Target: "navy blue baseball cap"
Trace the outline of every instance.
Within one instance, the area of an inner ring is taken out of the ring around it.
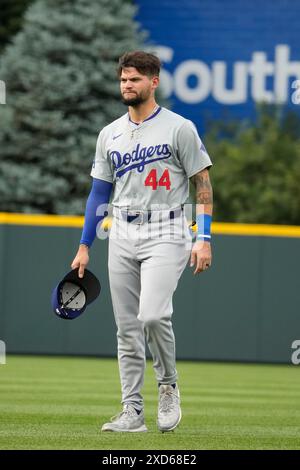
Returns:
[[[85,268],[83,279],[78,277],[78,268],[68,272],[55,288],[52,293],[51,300],[53,310],[56,315],[64,319],[74,319],[83,313],[88,305],[96,299],[100,293],[101,289],[100,283],[96,276],[92,272]]]

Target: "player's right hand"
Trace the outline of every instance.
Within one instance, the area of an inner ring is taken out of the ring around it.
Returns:
[[[71,265],[71,268],[74,269],[79,268],[78,274],[79,278],[83,278],[84,274],[84,271],[89,261],[88,246],[84,245],[80,245],[77,253]]]

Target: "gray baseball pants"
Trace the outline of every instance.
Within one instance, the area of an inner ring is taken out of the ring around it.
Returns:
[[[176,383],[177,375],[175,359],[175,340],[171,319],[173,311],[172,298],[180,277],[189,259],[192,246],[192,238],[189,231],[187,220],[180,207],[175,212],[176,218],[170,219],[170,210],[152,212],[150,221],[148,221],[145,212],[129,223],[124,216],[124,211],[114,207],[112,225],[109,238],[109,253],[108,262],[110,287],[115,320],[117,327],[118,353],[119,368],[122,391],[122,404],[129,403],[139,410],[143,408],[143,401],[141,390],[144,382],[145,360],[145,335],[148,346],[153,358],[153,365],[156,377],[158,383],[167,384]]]

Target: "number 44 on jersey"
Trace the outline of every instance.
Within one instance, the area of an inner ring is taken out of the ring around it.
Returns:
[[[165,169],[158,181],[157,175],[157,171],[156,169],[152,169],[149,173],[145,180],[145,186],[151,186],[153,190],[156,190],[158,186],[165,186],[166,190],[170,190],[171,186],[170,178],[168,169]]]

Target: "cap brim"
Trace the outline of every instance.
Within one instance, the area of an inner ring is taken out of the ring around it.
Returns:
[[[76,284],[84,289],[86,296],[86,303],[89,304],[95,300],[99,296],[101,289],[101,284],[97,278],[92,272],[87,269],[85,269],[83,278],[79,278],[78,274],[79,268],[77,268],[66,274],[67,275],[63,278],[62,282],[70,281]]]

